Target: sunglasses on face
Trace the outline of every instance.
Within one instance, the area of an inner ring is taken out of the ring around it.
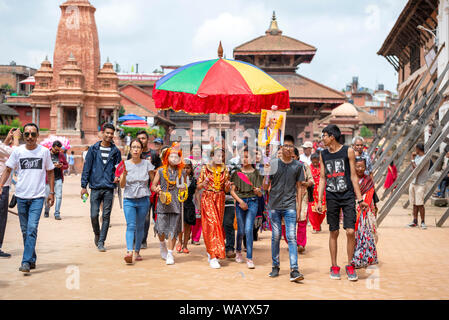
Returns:
[[[32,133],[28,132],[25,132],[24,135],[26,138],[30,137],[30,135],[34,138],[38,137],[37,136],[37,133],[35,132],[30,132]]]

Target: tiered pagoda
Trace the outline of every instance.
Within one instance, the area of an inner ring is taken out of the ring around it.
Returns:
[[[286,133],[295,136],[299,143],[310,141],[319,134],[318,120],[330,115],[333,109],[346,101],[343,93],[328,87],[298,74],[297,70],[302,63],[311,63],[317,51],[315,47],[293,38],[284,35],[279,26],[274,12],[269,28],[264,35],[243,44],[234,49],[234,59],[244,61],[255,65],[269,74],[281,84],[289,90],[291,109],[287,116]],[[239,121],[245,128],[259,128],[258,116],[242,115],[231,116],[231,122]]]

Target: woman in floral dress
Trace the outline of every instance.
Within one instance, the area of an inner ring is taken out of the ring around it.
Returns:
[[[359,206],[358,208],[356,226],[356,246],[352,263],[355,268],[365,268],[371,265],[379,264],[378,263],[376,244],[377,240],[377,231],[374,200],[374,181],[370,176],[365,174],[366,166],[365,159],[358,157],[356,159],[356,172],[359,179],[360,190],[364,198],[364,202],[368,204],[368,208],[362,211]]]

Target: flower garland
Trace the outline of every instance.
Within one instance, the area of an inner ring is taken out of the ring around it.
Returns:
[[[283,123],[284,118],[282,114],[277,121],[275,128],[265,142],[263,142],[263,131],[265,126],[267,115],[267,111],[263,110],[261,115],[261,119],[259,131],[258,140],[258,145],[262,147],[265,147],[270,144],[272,139],[274,138],[275,134],[277,134]]]
[[[176,181],[171,181],[168,176],[167,172],[168,170],[168,166],[164,166],[163,169],[163,175],[165,179],[169,185],[175,185],[176,183]],[[182,168],[179,167],[178,170],[178,179],[180,180],[182,173]]]

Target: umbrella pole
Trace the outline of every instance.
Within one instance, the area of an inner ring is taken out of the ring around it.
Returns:
[[[182,226],[182,232],[184,235],[185,230],[184,223],[184,203],[181,203],[181,218],[182,222],[181,220]],[[185,235],[184,236],[185,238]]]

